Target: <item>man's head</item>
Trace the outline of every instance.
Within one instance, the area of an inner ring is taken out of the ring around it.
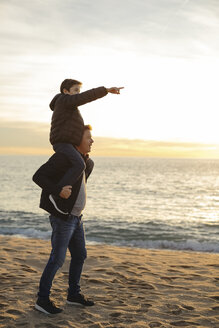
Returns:
[[[74,95],[80,93],[80,89],[82,85],[83,84],[79,81],[71,79],[65,79],[61,84],[60,89],[61,93],[65,94]]]
[[[92,128],[90,125],[85,125],[84,127],[84,131],[82,139],[80,145],[76,147],[80,153],[81,153],[85,155],[89,152],[91,151],[91,147],[94,141],[92,138],[91,132]]]

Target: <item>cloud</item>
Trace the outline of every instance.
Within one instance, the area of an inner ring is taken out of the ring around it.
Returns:
[[[197,1],[185,0],[123,0],[119,1],[91,0],[40,0],[36,1],[20,0],[1,0],[0,5],[0,17],[1,21],[0,40],[0,61],[1,65],[0,88],[0,118],[15,120],[27,120],[50,121],[51,114],[48,109],[51,96],[57,92],[60,83],[64,78],[73,76],[90,84],[88,88],[101,84],[120,81],[130,88],[129,96],[131,107],[126,109],[127,115],[132,115],[132,105],[150,109],[150,116],[162,116],[163,108],[154,105],[162,95],[162,91],[166,92],[165,98],[167,117],[169,117],[169,105],[177,92],[173,92],[172,80],[179,79],[175,83],[180,91],[181,71],[177,72],[173,57],[193,59],[210,57],[211,61],[213,57],[217,58],[219,54],[219,45],[218,36],[219,24],[218,20],[219,8],[217,0],[201,0]],[[211,96],[212,85],[217,83],[216,79],[218,67],[217,63],[211,76],[204,74],[204,79],[210,81],[206,95],[210,95],[209,100],[216,104],[207,106],[210,110],[217,107],[216,96]],[[191,69],[188,73],[188,82],[183,86],[184,98],[192,105],[184,106],[186,111],[195,110],[192,102],[194,98],[191,94],[185,93],[195,73]],[[147,87],[147,96],[136,105],[136,97],[132,94],[135,80],[139,83],[138,89],[141,93],[142,84]],[[166,90],[167,83],[172,93],[170,97]],[[171,65],[164,60],[167,56],[171,58]],[[198,90],[201,99],[205,93]],[[199,68],[208,67],[200,63]],[[177,125],[177,119],[171,123]],[[179,61],[178,68],[183,65]],[[98,120],[99,114],[93,120]],[[198,85],[194,78],[194,85]],[[197,109],[201,104],[197,103]],[[147,101],[150,97],[151,103]]]
[[[126,50],[143,52],[149,54],[176,56],[193,56],[202,54],[203,48],[197,46],[196,39],[199,43],[208,45],[208,52],[203,55],[215,55],[219,52],[217,38],[218,24],[218,3],[214,0],[189,1],[179,0],[172,1],[168,0],[152,1],[135,0],[109,1],[97,0],[93,1],[85,0],[78,2],[70,0],[63,1],[59,0],[50,0],[30,2],[23,0],[21,1],[2,1],[0,7],[2,28],[0,33],[2,53],[14,55],[19,54],[31,54],[35,52],[39,54],[52,54],[53,50],[57,54],[63,54],[67,50],[72,54],[80,54],[80,48],[98,45],[107,48],[116,48],[121,50],[120,43],[124,46],[122,40],[126,40]]]
[[[190,143],[174,142],[154,141],[122,139],[95,137],[94,135],[94,143],[92,151],[92,156],[121,156],[152,157],[175,158],[219,158],[219,145],[212,144]],[[20,122],[5,122],[0,122],[0,154],[47,154],[48,156],[52,155],[53,151],[52,147],[49,142],[49,125],[47,124]]]

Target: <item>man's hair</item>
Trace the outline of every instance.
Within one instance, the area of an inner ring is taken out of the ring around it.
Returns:
[[[91,131],[92,130],[92,126],[90,125],[84,125],[84,132],[86,130],[90,130]]]
[[[66,89],[68,92],[72,86],[75,85],[80,85],[81,87],[82,83],[81,82],[73,79],[66,79],[61,83],[60,87],[60,91],[62,94],[64,89]]]

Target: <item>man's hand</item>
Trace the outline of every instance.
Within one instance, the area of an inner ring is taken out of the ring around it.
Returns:
[[[66,185],[68,186],[64,186],[61,191],[59,195],[61,198],[68,199],[70,197],[72,190],[72,186],[70,185]]]
[[[107,88],[107,90],[109,93],[116,94],[120,94],[120,90],[124,88],[125,87],[118,87],[120,88],[116,87],[110,87],[112,88]]]

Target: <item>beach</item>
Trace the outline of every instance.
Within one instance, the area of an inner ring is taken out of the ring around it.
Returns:
[[[64,266],[58,271],[53,284],[51,298],[59,306],[63,308],[63,312],[53,316],[41,313],[34,309],[38,285],[41,274],[50,254],[50,241],[45,240],[0,236],[1,252],[1,276],[0,280],[1,288],[0,305],[1,313],[0,318],[2,327],[46,327],[50,328],[61,327],[83,327],[90,328],[113,327],[117,328],[124,327],[161,327],[165,328],[176,327],[200,327],[219,328],[219,258],[218,254],[181,251],[155,250],[112,246],[108,245],[91,245],[87,246],[88,256],[85,263],[81,281],[82,293],[95,300],[95,306],[88,308],[65,304],[68,285],[68,266],[70,258],[68,253]]]

